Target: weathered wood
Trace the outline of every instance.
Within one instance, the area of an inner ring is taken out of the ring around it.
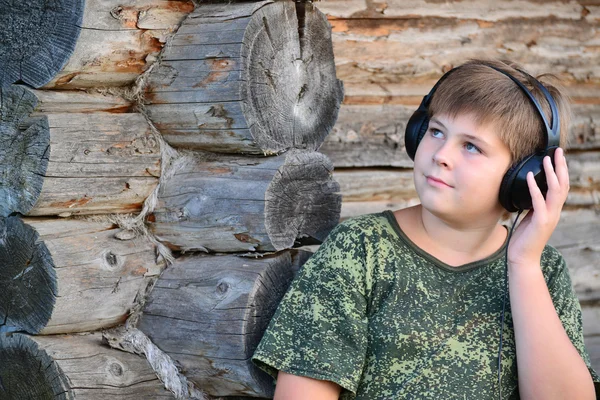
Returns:
[[[5,400],[40,399],[74,399],[97,400],[109,398],[121,400],[154,399],[175,399],[173,395],[165,389],[145,360],[139,356],[111,349],[102,343],[100,334],[80,335],[64,335],[48,337],[33,337],[21,334],[16,334],[6,337],[0,334],[0,373],[0,398]]]
[[[396,83],[411,79],[439,78],[443,71],[470,58],[508,58],[522,64],[524,68],[536,74],[550,71],[571,82],[598,82],[600,71],[597,66],[600,56],[596,43],[598,36],[596,19],[580,18],[587,10],[582,6],[577,6],[580,13],[552,14],[551,7],[540,7],[535,1],[512,3],[508,2],[499,7],[494,3],[454,1],[445,3],[445,8],[438,5],[412,8],[406,3],[386,4],[385,12],[373,13],[366,17],[359,15],[341,19],[331,18],[338,77],[346,83],[362,82],[383,83]],[[562,3],[560,7],[572,8],[573,4]],[[427,15],[419,14],[419,10],[429,9]],[[557,54],[562,56],[557,62]]]
[[[39,87],[51,80],[67,61],[73,52],[80,32],[80,28],[83,15],[84,0],[61,0],[50,3],[43,1],[35,0],[31,1],[6,4],[0,8],[0,88],[21,81],[35,87]]]
[[[99,90],[90,89],[86,92],[77,90],[42,90],[28,89],[36,98],[37,102],[31,116],[38,116],[50,113],[90,113],[97,112],[120,113],[129,113],[134,112],[133,103],[118,96],[100,92]]]
[[[585,337],[592,336],[600,336],[600,305],[591,305],[583,304],[582,306],[583,332]]]
[[[279,153],[289,148],[316,150],[335,123],[343,94],[343,83],[336,79],[330,27],[324,15],[310,3],[286,1],[277,2],[269,1],[226,4],[202,4],[185,20],[162,57],[161,63],[150,72],[145,97],[149,116],[163,134],[166,141],[175,146],[231,153]]]
[[[413,163],[405,152],[404,145],[404,137],[406,124],[409,118],[416,109],[418,105],[343,105],[340,110],[339,117],[331,133],[326,139],[319,150],[330,158],[336,168],[343,167],[371,167],[375,166],[412,167]],[[568,135],[569,149],[585,150],[600,149],[600,105],[592,105],[575,104],[573,108],[573,117]],[[423,86],[419,100],[432,88]]]
[[[0,275],[0,321],[4,321],[1,330],[48,334],[88,331],[113,326],[124,321],[131,308],[138,293],[144,291],[150,278],[160,273],[164,265],[155,261],[154,248],[145,238],[135,238],[131,240],[119,240],[114,235],[121,231],[110,223],[90,222],[82,220],[72,220],[28,218],[24,220],[11,216],[3,220],[0,232],[4,239],[0,247],[1,266]]]
[[[563,211],[558,225],[549,242],[561,251],[569,267],[573,284],[578,296],[581,301],[595,301],[600,300],[600,215],[592,209],[583,209],[575,211]]]
[[[593,21],[593,17],[584,11],[593,3],[583,0],[584,1],[567,2],[546,0],[542,1],[521,1],[516,5],[509,2],[497,3],[472,0],[466,1],[449,1],[445,2],[422,0],[393,0],[385,2],[385,7],[378,3],[374,3],[363,0],[329,0],[318,4],[319,8],[329,16],[337,18],[363,18],[367,17],[388,18],[420,18],[432,16],[448,18],[467,19],[476,19],[490,21],[495,21],[503,19],[522,18],[557,18],[571,20],[579,20],[583,18]]]
[[[161,185],[154,214],[150,216],[150,230],[158,239],[174,249],[218,252],[269,251],[290,248],[307,237],[322,241],[338,221],[341,202],[338,184],[331,177],[332,165],[326,157],[320,153],[291,150],[281,156],[263,158],[209,153],[179,159],[172,175]]]
[[[100,86],[123,86],[132,84],[136,78],[155,62],[158,55],[164,46],[167,36],[173,32],[181,22],[194,8],[194,3],[190,0],[87,0],[81,24],[81,31],[72,55],[64,67],[43,87],[67,89]],[[61,39],[67,36],[57,33]]]
[[[13,86],[0,92],[2,116],[0,123],[0,133],[3,143],[13,143],[0,149],[0,167],[3,171],[0,194],[0,212],[5,216],[13,212],[30,215],[58,215],[131,212],[141,209],[143,201],[156,187],[160,173],[160,150],[147,122],[141,114],[131,113],[116,114],[106,113],[55,113],[47,114],[36,112],[36,117],[30,117],[36,108],[37,100],[34,94],[23,87]]]
[[[149,297],[139,323],[139,328],[161,349],[182,365],[187,378],[211,396],[232,396],[247,395],[259,397],[271,397],[273,393],[272,380],[250,362],[250,358],[262,336],[277,306],[287,289],[295,273],[311,253],[290,250],[275,255],[252,259],[238,257],[230,255],[198,255],[181,257],[161,275]]]

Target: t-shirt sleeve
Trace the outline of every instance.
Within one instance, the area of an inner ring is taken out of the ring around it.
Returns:
[[[580,304],[573,287],[568,268],[564,259],[556,250],[552,249],[553,257],[557,266],[556,272],[548,283],[548,288],[558,315],[568,336],[586,364],[594,382],[596,393],[596,398],[600,400],[600,378],[594,369],[591,365],[590,358],[584,344],[582,318],[582,314]]]
[[[367,345],[367,312],[364,247],[360,229],[348,225],[346,220],[334,228],[320,247],[302,267],[280,304],[251,360],[258,366],[276,379],[278,371],[323,380],[333,381],[341,386],[344,392],[355,393],[362,373]]]

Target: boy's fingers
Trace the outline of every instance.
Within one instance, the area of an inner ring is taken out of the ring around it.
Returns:
[[[558,148],[555,154],[556,173],[560,186],[566,188],[564,189],[568,192],[570,186],[568,170],[568,166],[562,148]]]
[[[557,175],[554,170],[551,160],[549,156],[545,156],[543,159],[543,164],[547,183],[549,192],[558,190],[560,187],[559,181]],[[557,168],[559,166],[557,163]]]

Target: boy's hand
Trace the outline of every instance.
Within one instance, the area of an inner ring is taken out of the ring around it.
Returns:
[[[532,172],[527,173],[527,181],[532,200],[533,209],[529,211],[515,229],[509,244],[508,255],[508,263],[512,266],[525,267],[535,265],[539,266],[543,249],[557,225],[559,221],[563,205],[566,201],[569,189],[569,177],[567,164],[563,149],[559,147],[555,152],[555,168],[554,170],[549,156],[544,157],[543,162],[548,188],[545,199],[536,183]]]

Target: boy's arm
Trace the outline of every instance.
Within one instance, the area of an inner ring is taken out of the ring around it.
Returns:
[[[290,374],[280,371],[278,375],[277,383],[274,398],[274,400],[338,400],[342,388],[337,384],[330,381],[326,381]]]
[[[522,400],[539,399],[549,400],[556,399],[583,400],[594,400],[596,396],[592,379],[586,365],[565,331],[555,309],[539,264],[530,266],[516,265],[509,265],[511,310],[515,333],[519,390]]]
[[[583,360],[566,333],[555,309],[541,269],[541,259],[542,251],[558,223],[562,207],[567,197],[569,186],[569,179],[566,161],[562,149],[555,151],[555,171],[549,157],[545,157],[544,166],[548,189],[545,200],[531,173],[527,174],[527,180],[533,203],[533,208],[516,228],[508,248],[509,290],[516,345],[519,388],[520,395],[523,400],[538,399],[550,400],[554,399],[595,400],[595,391],[592,378]]]

